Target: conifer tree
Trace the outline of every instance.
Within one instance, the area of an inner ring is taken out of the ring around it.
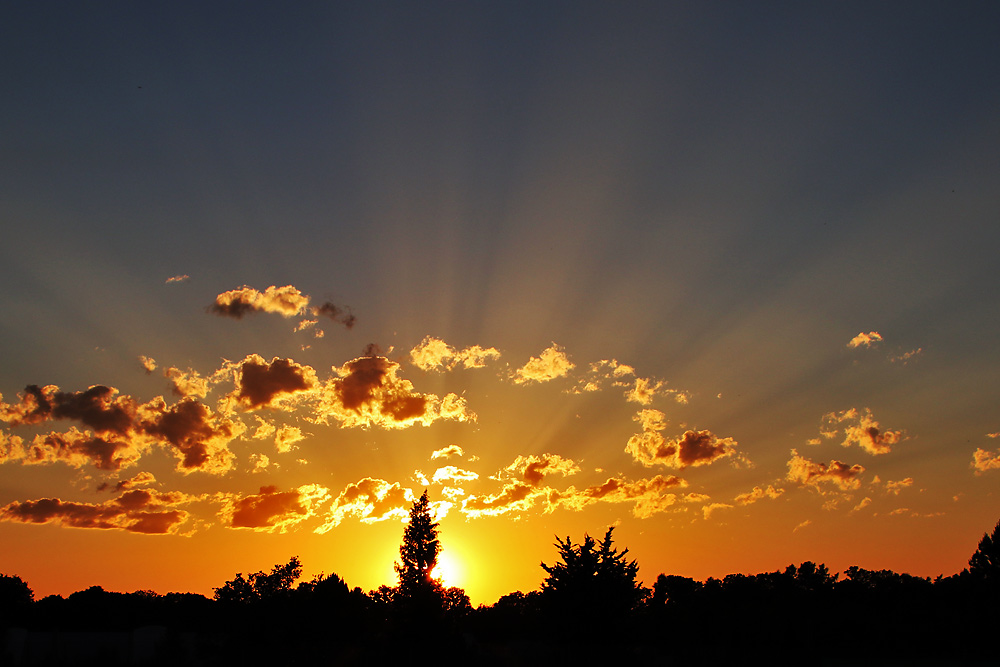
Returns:
[[[440,592],[441,584],[433,579],[432,572],[436,566],[440,547],[438,536],[438,523],[432,520],[427,491],[425,490],[420,499],[415,502],[410,510],[409,521],[404,531],[403,540],[400,546],[400,555],[401,561],[395,564],[395,570],[399,578],[399,594],[404,598],[424,597],[428,593]]]

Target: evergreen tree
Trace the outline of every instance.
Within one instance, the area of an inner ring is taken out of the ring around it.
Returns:
[[[431,515],[427,490],[411,507],[408,521],[400,548],[400,562],[395,563],[395,570],[399,578],[399,585],[392,595],[392,605],[406,623],[421,625],[434,623],[440,620],[444,605],[444,590],[441,582],[433,578],[432,573],[436,565],[440,547],[438,536],[438,523],[434,522]]]
[[[976,550],[969,561],[969,573],[978,579],[995,583],[1000,582],[1000,523],[999,521],[991,534],[984,534]]]

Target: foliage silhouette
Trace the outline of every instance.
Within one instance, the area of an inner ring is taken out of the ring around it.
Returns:
[[[968,562],[970,575],[977,579],[989,582],[994,585],[1000,584],[1000,520],[991,534],[984,534],[975,551]]]
[[[301,576],[302,569],[301,564],[297,556],[292,556],[288,563],[275,565],[269,574],[262,571],[250,574],[245,579],[242,573],[238,573],[234,579],[228,581],[221,587],[214,589],[214,599],[220,602],[228,604],[238,603],[243,604],[264,601],[272,601],[283,597],[287,597],[291,590],[291,584]]]
[[[637,581],[638,565],[635,560],[627,560],[628,549],[620,551],[613,547],[613,527],[608,529],[600,544],[586,533],[582,543],[574,544],[568,536],[565,540],[555,538],[560,560],[552,565],[540,564],[547,575],[541,586],[542,600],[548,611],[562,620],[560,629],[581,633],[588,633],[597,628],[625,620],[638,606],[647,593]]]

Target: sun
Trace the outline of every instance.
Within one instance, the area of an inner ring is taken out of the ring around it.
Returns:
[[[454,587],[459,586],[462,578],[462,568],[456,559],[452,557],[450,553],[442,551],[438,556],[436,565],[432,572],[433,577],[440,580],[445,587]]]

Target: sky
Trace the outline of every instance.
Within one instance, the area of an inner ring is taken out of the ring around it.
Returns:
[[[308,576],[335,573],[367,591],[391,583],[407,510],[426,488],[439,519],[445,583],[464,587],[476,605],[540,586],[557,538],[613,533],[649,586],[660,572],[697,578],[772,571],[805,560],[930,576],[956,574],[1000,516],[1000,275],[995,261],[1000,233],[1000,7],[995,3],[490,2],[87,3],[15,1],[0,10],[0,506],[0,572],[22,576],[40,597],[100,585],[109,590],[191,591],[209,595],[237,572],[265,571],[297,554]]]

